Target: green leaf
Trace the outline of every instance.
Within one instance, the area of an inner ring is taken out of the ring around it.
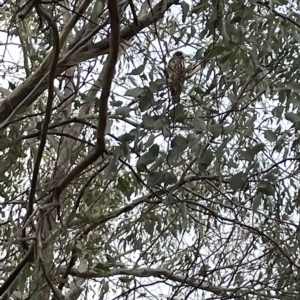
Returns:
[[[182,14],[182,22],[185,23],[186,18],[189,11],[189,4],[187,2],[183,1],[181,2]]]
[[[168,156],[168,163],[171,163],[178,159],[180,159],[185,149],[187,148],[188,144],[187,139],[184,137],[180,135],[178,135],[172,140],[171,145],[172,149],[169,151]]]
[[[183,228],[186,229],[187,227],[187,222],[188,218],[187,211],[187,207],[185,201],[183,201],[178,203],[178,206],[180,210],[181,215],[183,222]]]
[[[139,158],[137,162],[137,168],[139,172],[144,171],[146,166],[154,162],[156,159],[159,153],[159,146],[156,144],[155,144],[148,150],[150,151],[146,153]]]
[[[286,113],[285,116],[285,118],[293,123],[295,123],[300,122],[300,114],[290,113]]]
[[[232,24],[236,23],[240,23],[240,22],[242,18],[240,16],[236,16],[230,20],[231,25]]]
[[[234,169],[238,168],[238,164],[236,163],[231,159],[230,159],[227,164],[228,167],[231,168],[236,168]]]
[[[226,135],[233,133],[236,127],[235,125],[230,125],[223,128],[223,134]]]
[[[130,107],[126,106],[127,107],[121,107],[117,109],[116,110],[116,114],[119,115],[126,117],[130,117]]]
[[[257,193],[254,198],[253,204],[252,207],[254,211],[258,211],[257,210],[259,207],[261,203],[262,197],[263,196],[259,193]]]
[[[247,177],[245,173],[241,172],[238,173],[232,176],[229,180],[229,184],[231,188],[234,192],[242,188],[246,182]]]
[[[215,138],[216,137],[217,137],[221,135],[223,130],[223,125],[221,124],[210,124],[209,126],[209,130]]]
[[[272,110],[272,112],[273,116],[279,118],[281,118],[282,115],[284,110],[284,106],[278,106],[276,107]]]
[[[103,293],[105,294],[106,293],[109,291],[109,283],[106,281],[102,281],[101,284]]]
[[[273,185],[266,181],[261,181],[263,182],[259,182],[257,189],[258,192],[268,196],[273,196],[275,192],[275,190],[273,186]]]
[[[152,171],[158,168],[162,168],[161,167],[165,161],[165,154],[163,155],[158,156],[158,157],[154,163],[153,163],[149,169],[151,171]]]
[[[152,146],[153,143],[155,139],[155,136],[152,134],[151,134],[148,139],[144,145],[145,148],[150,148],[148,147]]]
[[[135,131],[133,130],[129,133],[125,133],[125,134],[120,136],[119,139],[122,142],[132,142],[135,138]]]
[[[221,144],[217,149],[215,152],[215,155],[217,158],[218,159],[222,158],[224,156],[224,152],[227,151],[227,148],[226,148],[229,141],[229,139],[225,139],[227,138],[223,139],[222,143]]]
[[[118,183],[116,187],[119,191],[120,191],[129,199],[133,192],[132,182],[127,181],[126,177],[119,177],[118,179]]]
[[[106,265],[105,265],[99,262],[99,263],[96,264],[95,269],[97,270],[108,271],[111,269]]]
[[[155,130],[162,130],[164,126],[164,122],[163,119],[160,118],[158,119],[154,122],[153,127]]]
[[[121,282],[126,283],[131,283],[129,282],[133,281],[134,278],[132,277],[127,277],[123,276],[118,278]]]
[[[271,171],[264,175],[264,180],[265,178],[268,182],[272,183],[275,183],[278,178],[278,170],[277,168],[272,170]]]
[[[300,36],[297,32],[297,31],[296,29],[293,33],[295,39],[299,44],[300,42]]]
[[[128,74],[130,75],[139,75],[144,71],[145,67],[145,65],[140,65],[140,66],[133,70],[132,71],[132,72]]]
[[[177,200],[172,193],[168,193],[167,197],[164,198],[162,203],[167,206],[170,206],[176,203],[177,201]]]
[[[121,147],[124,157],[129,160],[130,158],[130,150],[129,143],[127,142],[122,142]]]
[[[190,148],[192,152],[197,153],[198,153],[199,149],[199,141],[200,139],[198,135],[194,133],[190,133],[190,135],[189,133],[187,137],[189,148]]]
[[[125,96],[131,96],[135,98],[137,98],[141,96],[144,92],[144,89],[139,87],[137,87],[130,90],[127,90],[124,95]]]
[[[121,107],[123,103],[122,101],[116,101],[112,100],[111,102],[110,100],[110,104],[115,107]]]
[[[168,172],[164,173],[163,179],[164,185],[166,188],[168,185],[175,184],[177,181],[177,176],[172,172]]]
[[[142,112],[146,111],[148,109],[153,105],[154,105],[154,97],[152,92],[149,87],[145,87],[143,90],[143,93],[140,95],[139,100],[139,107]]]
[[[117,165],[117,161],[116,157],[115,157],[111,159],[108,165],[104,170],[104,174],[106,178],[111,179],[115,176],[115,172],[116,173],[118,168]]]
[[[292,83],[288,83],[286,86],[287,88],[292,90],[297,93],[300,93],[300,83],[294,82],[290,82]]]
[[[140,84],[137,83],[134,77],[130,76],[128,76],[128,78],[132,84],[133,86],[138,87],[139,87]]]
[[[245,158],[244,159],[249,161],[252,162],[253,158],[254,160],[255,155],[264,150],[266,144],[260,143],[251,148],[249,147],[246,148],[246,150],[240,150],[241,158]]]
[[[300,108],[300,100],[299,95],[294,93],[292,99],[291,97],[290,102],[296,106],[296,107]]]
[[[199,159],[198,166],[199,172],[202,172],[206,170],[212,161],[214,157],[214,156],[211,150],[209,149],[205,151],[204,151],[201,156],[200,161]]]
[[[187,148],[188,144],[187,139],[181,135],[180,134],[176,136],[175,137],[171,142],[171,147],[174,148],[179,148],[183,150],[185,150]]]
[[[163,180],[163,172],[161,171],[157,172],[151,172],[148,177],[147,184],[148,186],[152,187],[159,183],[161,183]]]
[[[268,141],[273,142],[277,141],[277,137],[276,133],[271,130],[266,130],[265,129],[264,134],[265,137]]]
[[[93,23],[98,21],[97,20],[98,16],[103,12],[104,5],[101,1],[97,1],[94,6],[93,11],[91,13],[91,20]]]
[[[178,120],[180,120],[185,117],[184,110],[184,108],[182,104],[180,103],[178,104],[172,109],[170,113],[172,121],[174,122]]]
[[[238,102],[238,98],[236,94],[230,93],[228,96],[228,97],[231,101],[233,105],[234,104]]]
[[[196,53],[194,58],[196,59],[194,60],[200,60],[203,56],[203,49],[198,49]]]
[[[166,138],[170,136],[171,136],[171,134],[169,124],[164,124],[163,128],[162,129],[163,137]]]
[[[112,256],[109,254],[105,254],[105,256],[108,262],[112,264],[115,264],[116,263],[116,259]]]
[[[145,129],[152,129],[154,125],[155,119],[155,118],[147,114],[145,114],[145,116],[144,114],[142,118],[143,120],[143,124]]]
[[[220,57],[219,61],[220,59],[220,63],[225,64],[228,60],[230,62],[231,57],[232,59],[232,53],[231,52],[227,54],[221,57]]]
[[[196,132],[201,132],[206,131],[206,125],[204,121],[203,122],[202,118],[196,117],[194,119],[194,128]]]
[[[149,87],[152,93],[156,93],[160,91],[163,86],[166,85],[166,79],[160,79],[153,82],[153,81],[150,82]]]
[[[217,56],[221,54],[225,51],[229,49],[228,48],[220,45],[218,45],[214,47],[211,53],[212,58],[213,57]]]

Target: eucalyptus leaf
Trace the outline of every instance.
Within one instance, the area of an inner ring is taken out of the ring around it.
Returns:
[[[144,154],[138,159],[137,164],[137,169],[140,171],[144,171],[146,166],[154,162],[155,162],[156,159],[159,153],[159,146],[156,144],[154,144],[149,150],[148,152]]]
[[[247,178],[245,173],[241,172],[238,173],[232,176],[229,180],[229,184],[233,191],[236,191],[240,189],[245,185]]]
[[[185,23],[189,9],[189,7],[190,7],[188,3],[184,1],[181,1],[182,15],[182,22]]]
[[[144,71],[145,67],[145,65],[141,65],[135,69],[131,71],[130,75],[139,75]]]
[[[130,107],[120,107],[116,109],[116,114],[119,115],[126,117],[130,117]]]

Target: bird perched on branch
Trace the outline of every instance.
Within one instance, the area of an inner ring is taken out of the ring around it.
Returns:
[[[170,90],[172,98],[173,103],[179,103],[180,101],[180,94],[181,94],[184,81],[185,73],[185,58],[183,52],[179,51],[177,51],[169,61],[167,71],[168,69],[168,75],[171,82],[170,85]]]

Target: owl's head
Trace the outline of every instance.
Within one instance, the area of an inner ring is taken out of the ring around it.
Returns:
[[[176,51],[173,56],[174,57],[178,57],[184,59],[184,53],[180,51]]]

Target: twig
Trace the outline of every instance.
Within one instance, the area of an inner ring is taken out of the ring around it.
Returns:
[[[134,23],[138,26],[139,24],[137,15],[135,9],[134,5],[132,0],[128,0],[132,14],[133,14]]]

